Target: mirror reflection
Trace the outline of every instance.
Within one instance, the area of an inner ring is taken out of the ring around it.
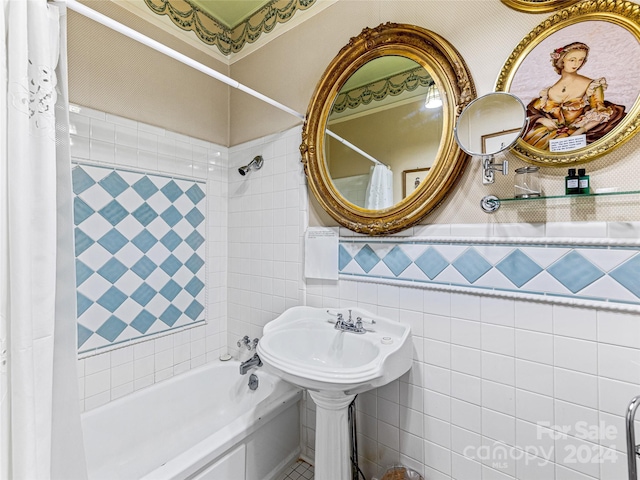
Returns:
[[[509,148],[515,143],[522,133],[526,125],[526,110],[521,100],[514,95],[504,92],[494,92],[478,98],[470,103],[464,110],[459,117],[455,131],[456,140],[460,146],[466,153],[476,156],[492,156]]]
[[[347,201],[362,208],[375,210],[388,208],[398,203],[417,189],[427,176],[430,168],[437,156],[443,133],[443,111],[439,93],[430,73],[414,60],[399,55],[386,55],[371,60],[354,72],[338,92],[327,119],[324,158],[329,174],[336,189]]]

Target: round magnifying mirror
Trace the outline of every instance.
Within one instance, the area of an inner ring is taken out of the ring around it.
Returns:
[[[455,128],[455,140],[463,151],[474,156],[489,157],[506,150],[513,146],[524,131],[527,124],[526,109],[522,101],[514,95],[506,92],[493,92],[478,98],[469,103],[460,115]]]

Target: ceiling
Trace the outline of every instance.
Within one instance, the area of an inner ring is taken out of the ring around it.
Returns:
[[[221,54],[229,60],[241,53],[247,54],[281,33],[301,23],[337,0],[135,0],[142,10],[159,20],[159,15],[165,25],[171,24],[171,29],[177,32],[183,31],[197,43]]]
[[[226,27],[230,29],[234,28],[245,21],[273,0],[190,0],[192,4],[204,12],[216,19]]]

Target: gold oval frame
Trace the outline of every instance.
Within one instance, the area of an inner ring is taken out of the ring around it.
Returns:
[[[603,21],[610,22],[627,30],[640,42],[640,6],[627,0],[585,0],[557,12],[534,28],[516,47],[503,66],[496,82],[495,90],[509,92],[516,72],[528,54],[542,41],[564,28],[581,22],[592,21]],[[640,93],[631,108],[617,126],[603,137],[584,147],[566,152],[551,152],[533,147],[520,138],[511,151],[527,162],[542,166],[562,166],[587,162],[595,159],[622,145],[633,137],[640,126]],[[522,99],[526,106],[530,101]]]
[[[469,158],[455,142],[453,133],[456,120],[462,110],[476,95],[475,87],[466,64],[458,52],[446,40],[430,31],[413,25],[386,23],[372,29],[367,27],[356,37],[352,38],[330,63],[317,85],[309,105],[303,129],[300,149],[309,187],[320,204],[339,224],[355,232],[376,235],[395,233],[414,225],[441,203],[452,188],[464,170]],[[443,101],[443,132],[439,148],[429,174],[416,191],[392,207],[380,210],[369,210],[354,205],[345,199],[335,188],[329,174],[324,157],[325,127],[334,101],[342,86],[355,71],[369,61],[385,55],[398,55],[410,58],[429,71],[435,82]]]
[[[537,0],[539,1],[531,0],[501,0],[502,3],[515,10],[528,13],[548,13],[568,6],[580,0]]]

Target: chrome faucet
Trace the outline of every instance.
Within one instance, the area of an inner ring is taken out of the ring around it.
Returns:
[[[362,318],[358,317],[357,316],[355,324],[352,319],[352,311],[348,309],[349,313],[349,317],[348,320],[344,320],[342,313],[337,313],[337,320],[335,325],[335,329],[339,330],[358,334],[362,334],[366,333],[366,329],[363,326]]]
[[[241,375],[245,375],[249,370],[250,368],[255,367],[261,367],[263,364],[257,352],[252,357],[245,361],[240,364],[239,370]]]

